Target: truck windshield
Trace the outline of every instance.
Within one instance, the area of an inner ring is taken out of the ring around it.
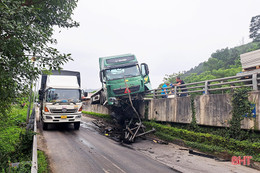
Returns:
[[[49,102],[71,102],[76,103],[80,102],[80,90],[76,89],[49,89],[47,92],[46,97],[46,101]]]
[[[105,71],[105,76],[107,80],[111,80],[118,79],[126,77],[129,77],[140,76],[140,72],[138,66],[138,65],[134,66],[126,67],[111,69],[109,69]]]

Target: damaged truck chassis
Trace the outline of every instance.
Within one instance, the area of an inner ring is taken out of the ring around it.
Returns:
[[[135,56],[131,54],[127,54],[123,55],[113,56],[99,58],[100,74],[100,80],[102,84],[102,88],[96,92],[91,96],[91,104],[100,104],[107,107],[112,113],[111,116],[121,125],[123,132],[123,141],[128,142],[134,142],[135,138],[142,136],[155,130],[154,129],[145,133],[145,126],[142,124],[140,116],[136,109],[139,103],[144,100],[144,95],[147,91],[151,90],[151,86],[149,76],[149,70],[147,64],[143,63],[139,66],[138,62]]]

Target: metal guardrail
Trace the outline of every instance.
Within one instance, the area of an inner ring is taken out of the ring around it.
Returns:
[[[37,173],[38,171],[37,155],[37,136],[36,133],[33,137],[32,158],[32,160],[31,173]],[[35,133],[37,132],[36,117],[35,106],[32,110],[32,113],[27,128],[33,129]]]
[[[146,93],[146,97],[159,98],[157,97],[167,96],[171,96],[176,97],[182,94],[196,93],[209,94],[213,93],[216,91],[218,91],[231,90],[235,88],[246,87],[251,87],[253,91],[257,91],[258,90],[258,86],[260,86],[260,73],[248,73],[246,74],[240,74],[236,76],[221,78],[210,80],[191,83],[180,85],[178,86],[161,88],[150,90]]]

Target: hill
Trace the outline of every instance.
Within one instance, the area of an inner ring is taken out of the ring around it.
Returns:
[[[246,44],[232,48],[225,48],[215,51],[217,52],[212,53],[210,58],[207,61],[199,63],[200,64],[183,73],[175,73],[168,75],[167,74],[164,78],[164,82],[168,82],[173,83],[175,82],[175,77],[178,75],[187,83],[195,82],[213,79],[218,78],[226,77],[235,75],[242,70],[240,60],[240,54],[241,54],[259,49],[260,49],[260,42],[252,42],[247,44]]]

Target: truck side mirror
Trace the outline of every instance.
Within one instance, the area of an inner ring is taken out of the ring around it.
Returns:
[[[84,97],[87,97],[88,96],[88,92],[84,92]]]
[[[141,66],[141,72],[143,76],[145,76],[149,74],[149,69],[147,64],[146,63],[142,63]]]
[[[39,92],[39,100],[42,101],[43,99],[43,90],[39,90],[38,94]]]
[[[102,76],[103,71],[100,71],[99,75],[100,77],[100,82],[103,83],[103,74]]]
[[[106,81],[104,81],[104,75],[103,77],[104,71],[102,71],[104,70],[100,71],[100,79],[101,83],[106,83]]]

